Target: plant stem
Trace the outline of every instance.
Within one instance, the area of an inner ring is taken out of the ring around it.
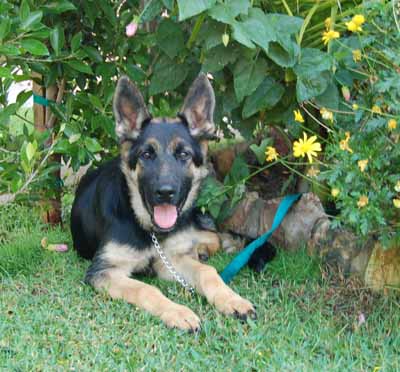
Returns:
[[[186,45],[188,49],[191,49],[192,46],[195,41],[203,23],[205,18],[205,13],[202,13],[197,19],[191,34],[188,41]]]

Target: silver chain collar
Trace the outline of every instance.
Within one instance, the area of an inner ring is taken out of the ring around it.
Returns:
[[[184,288],[192,294],[194,294],[195,290],[174,268],[166,256],[159,243],[154,233],[152,231],[151,236],[151,237],[154,247],[156,250],[159,256],[167,269],[172,275],[177,282],[181,284]]]

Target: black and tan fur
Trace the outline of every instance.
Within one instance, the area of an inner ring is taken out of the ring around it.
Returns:
[[[163,279],[174,280],[159,258],[151,242],[150,233],[155,232],[163,250],[174,267],[191,285],[222,313],[236,315],[242,318],[254,314],[253,306],[225,285],[214,268],[200,262],[198,258],[198,247],[214,252],[218,249],[219,243],[217,235],[208,231],[202,231],[196,224],[194,204],[202,181],[207,174],[206,159],[206,141],[214,132],[213,114],[215,102],[214,93],[206,76],[201,74],[192,85],[186,98],[180,115],[173,119],[152,119],[137,88],[125,76],[119,80],[114,98],[114,113],[116,120],[116,132],[121,142],[121,156],[85,176],[78,187],[72,210],[71,225],[74,247],[82,257],[93,259],[85,280],[98,290],[105,290],[113,298],[123,299],[161,318],[167,326],[196,331],[200,326],[200,319],[193,311],[168,299],[155,287],[134,279],[136,273],[153,272]],[[171,205],[179,214],[173,226],[162,228],[155,221],[154,211],[157,205]]]

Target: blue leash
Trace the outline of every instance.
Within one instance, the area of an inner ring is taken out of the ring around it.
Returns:
[[[294,202],[300,198],[301,194],[293,194],[285,197],[281,202],[277,210],[270,230],[255,240],[242,250],[225,268],[220,274],[220,275],[225,283],[229,283],[238,272],[246,265],[250,258],[253,253],[268,240],[273,233],[279,226]]]

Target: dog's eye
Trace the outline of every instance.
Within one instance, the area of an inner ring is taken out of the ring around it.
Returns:
[[[152,158],[153,156],[153,152],[149,151],[144,151],[140,154],[140,158],[144,160],[148,160]]]
[[[187,151],[181,151],[177,152],[177,158],[181,160],[188,160],[191,156],[191,154]]]

